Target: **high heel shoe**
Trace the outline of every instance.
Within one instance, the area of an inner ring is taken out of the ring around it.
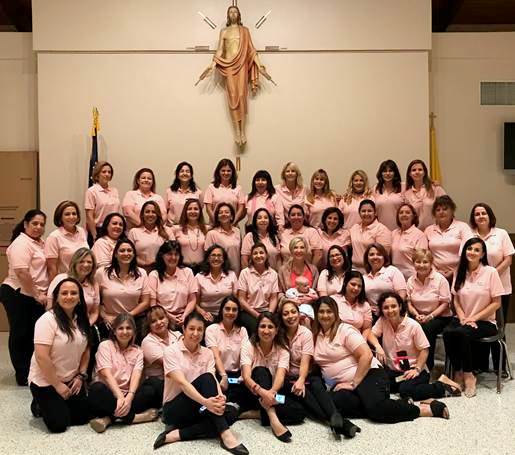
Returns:
[[[225,450],[235,455],[248,455],[249,453],[248,449],[241,443],[235,447],[231,448],[229,448],[224,444],[223,440],[220,440],[220,446]]]

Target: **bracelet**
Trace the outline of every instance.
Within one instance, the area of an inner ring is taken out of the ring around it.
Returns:
[[[129,391],[128,390],[127,395],[130,394],[135,395],[135,392],[131,391]]]
[[[220,374],[221,378],[226,377],[227,379],[228,375],[226,374],[221,374],[221,376]]]

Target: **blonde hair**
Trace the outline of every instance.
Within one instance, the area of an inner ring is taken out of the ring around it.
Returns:
[[[433,256],[430,250],[423,249],[419,248],[415,249],[412,255],[412,261],[427,259],[429,260],[432,265],[433,263]]]
[[[303,183],[302,176],[300,169],[294,162],[287,162],[282,169],[281,174],[281,178],[284,185],[286,184],[285,173],[286,169],[290,167],[295,171],[297,175],[296,184],[297,187],[302,187]]]
[[[95,165],[92,172],[92,178],[94,182],[98,183],[100,173],[105,166],[109,167],[111,171],[111,179],[114,175],[114,171],[112,166],[109,162],[105,161],[98,161]]]
[[[346,191],[343,196],[345,204],[350,204],[355,194],[353,190],[353,180],[356,175],[359,175],[364,181],[364,191],[362,195],[365,199],[370,197],[372,195],[372,191],[369,185],[369,180],[367,175],[365,171],[358,169],[353,172],[350,177]]]
[[[77,266],[82,260],[88,256],[92,257],[92,268],[91,272],[85,278],[92,286],[95,281],[95,276],[97,268],[97,262],[93,251],[86,247],[82,247],[76,250],[71,259],[69,269],[68,276],[73,278],[80,282],[79,277],[77,270]]]
[[[322,196],[326,198],[331,199],[335,204],[336,200],[336,194],[331,190],[330,185],[329,178],[327,172],[323,169],[319,169],[314,172],[311,178],[309,192],[306,198],[310,203],[314,203],[316,192],[314,186],[314,180],[316,177],[320,177],[324,178],[325,182],[322,191]]]

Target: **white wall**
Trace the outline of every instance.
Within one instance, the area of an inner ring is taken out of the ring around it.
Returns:
[[[431,106],[436,115],[437,137],[443,174],[443,185],[458,203],[458,216],[467,220],[472,204],[481,201],[489,203],[495,211],[499,226],[515,233],[515,176],[503,172],[503,124],[507,121],[515,122],[515,106],[480,106],[480,81],[515,81],[515,33],[451,33],[447,34],[433,34],[433,46],[431,64]]]

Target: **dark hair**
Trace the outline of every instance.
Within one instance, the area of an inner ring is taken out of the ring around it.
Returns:
[[[321,229],[322,231],[327,233],[328,231],[326,223],[328,216],[332,214],[336,214],[338,218],[338,224],[335,230],[335,232],[342,228],[344,224],[344,216],[342,212],[339,208],[335,207],[329,207],[324,210],[321,220]]]
[[[272,244],[276,247],[279,243],[278,234],[278,229],[274,219],[266,208],[258,208],[254,213],[250,227],[250,231],[252,235],[254,243],[259,243],[261,242],[257,225],[257,218],[261,212],[265,212],[267,215],[269,220],[269,224],[267,230],[268,235]]]
[[[52,309],[59,329],[67,335],[68,341],[72,341],[74,337],[73,329],[75,316],[76,318],[76,325],[79,330],[89,341],[90,333],[90,326],[88,317],[87,308],[82,287],[78,280],[68,277],[60,281],[52,292],[53,302]],[[73,317],[69,318],[58,301],[59,292],[62,286],[66,282],[74,283],[77,287],[79,292],[79,302],[75,307],[73,311]]]
[[[192,165],[186,161],[182,161],[176,166],[175,173],[175,177],[173,182],[170,187],[171,192],[177,192],[180,187],[179,173],[182,167],[186,166],[190,169],[191,178],[188,185],[189,189],[193,193],[197,191],[197,186],[194,180],[194,173]]]
[[[496,218],[494,213],[492,209],[488,204],[481,202],[475,204],[472,208],[471,213],[470,211],[469,224],[475,229],[477,229],[477,223],[475,222],[474,213],[476,208],[483,208],[487,212],[489,219],[489,228],[492,228],[496,226]]]
[[[424,171],[423,184],[429,196],[433,197],[434,192],[433,189],[432,182],[428,174],[428,170],[426,165],[423,161],[419,159],[415,159],[410,162],[407,168],[406,175],[406,189],[411,189],[414,185],[414,181],[410,174],[411,172],[411,168],[416,164],[420,164]]]
[[[145,335],[147,335],[152,332],[151,331],[150,326],[152,322],[152,318],[153,314],[158,312],[158,311],[163,313],[168,320],[168,330],[172,330],[173,324],[165,308],[158,304],[151,306],[146,313],[145,318],[145,324],[144,331]]]
[[[437,197],[434,202],[432,208],[432,215],[434,216],[436,212],[437,208],[442,207],[451,209],[453,213],[455,212],[457,207],[455,203],[450,196],[446,195],[442,195],[442,196]]]
[[[340,292],[341,295],[345,296],[346,290],[349,283],[352,279],[356,278],[360,279],[362,287],[360,292],[356,299],[358,304],[362,304],[366,301],[366,297],[365,284],[363,276],[360,271],[354,270],[349,270],[345,273],[342,288]]]
[[[465,281],[468,268],[468,260],[466,256],[467,250],[471,245],[478,243],[482,245],[483,255],[480,261],[482,265],[488,265],[487,252],[487,247],[485,243],[481,238],[477,237],[472,237],[465,242],[462,249],[459,262],[457,268],[454,289],[457,293],[461,288]]]
[[[109,214],[108,214],[104,220],[97,236],[97,239],[102,237],[107,236],[108,232],[107,233],[108,226],[112,218],[116,216],[122,219],[123,230],[121,234],[120,238],[124,237],[126,235],[127,227],[127,223],[124,216],[121,214],[117,212],[113,212]]]
[[[185,318],[183,326],[185,330],[190,321],[195,320],[202,322],[204,326],[204,331],[206,327],[206,321],[202,316],[201,314],[196,311],[192,311],[194,312],[189,313],[187,317]]]
[[[221,301],[219,311],[215,320],[217,322],[222,322],[223,318],[223,309],[227,303],[232,302],[236,304],[238,309],[237,317],[234,321],[234,326],[241,328],[242,326],[241,315],[242,309],[241,304],[238,298],[234,295],[227,296]]]
[[[219,217],[219,213],[222,207],[228,207],[230,211],[231,215],[231,223],[233,223],[235,219],[235,211],[234,207],[230,204],[225,202],[218,203],[215,208],[214,217],[213,228],[217,228],[221,226],[220,222],[218,218]]]
[[[330,263],[330,254],[332,250],[336,249],[342,254],[343,258],[343,271],[346,272],[351,269],[352,265],[345,250],[339,245],[334,244],[328,249],[327,256],[327,262],[326,260],[327,266],[328,276],[328,280],[332,280],[334,277],[336,272],[335,271]]]
[[[382,244],[376,243],[371,243],[366,249],[364,253],[363,263],[366,270],[369,274],[372,269],[368,260],[368,255],[371,249],[374,248],[380,253],[384,260],[384,264],[383,267],[386,267],[390,265],[390,257],[386,249]]]
[[[241,19],[241,13],[238,7],[238,6],[234,5],[229,6],[227,10],[226,17],[227,15],[226,25],[227,27],[231,25],[231,23],[229,17],[229,12],[232,7],[238,11],[238,15],[237,24],[239,25],[243,25]]]
[[[222,250],[223,258],[222,271],[226,274],[230,271],[230,266],[228,256],[226,250],[220,245],[215,243],[208,248],[205,252],[204,259],[200,265],[200,273],[204,275],[209,275],[210,271],[209,257],[213,250],[218,249]]]
[[[131,327],[133,331],[133,335],[128,345],[134,345],[137,333],[137,329],[134,317],[126,312],[118,314],[114,320],[111,324],[112,329],[109,334],[109,339],[113,341],[118,347],[120,347],[118,341],[116,337],[116,329],[125,322],[128,322]]]
[[[46,223],[46,214],[42,211],[38,209],[32,209],[27,211],[24,216],[22,220],[17,224],[12,231],[11,242],[13,242],[23,231],[24,233],[25,228],[24,224],[29,222],[37,216],[42,216]]]
[[[257,321],[257,326],[256,330],[252,336],[250,337],[250,341],[253,346],[257,347],[260,341],[259,336],[259,325],[263,319],[268,319],[274,324],[277,329],[277,333],[273,341],[273,344],[282,348],[288,350],[288,343],[286,342],[286,338],[281,326],[281,322],[280,317],[277,313],[272,313],[268,311],[264,311],[258,316]]]
[[[285,222],[285,228],[291,228],[291,224],[289,219],[291,213],[293,209],[300,209],[303,215],[303,225],[305,226],[309,226],[309,224],[307,221],[305,211],[303,207],[299,204],[293,204],[288,210],[287,214],[287,218]]]
[[[153,200],[149,200],[144,203],[141,208],[139,216],[140,218],[141,226],[144,226],[144,212],[146,207],[150,205],[154,207],[154,210],[156,214],[156,219],[155,226],[157,227],[159,236],[164,239],[168,241],[169,237],[164,227],[164,222],[162,217],[161,210],[157,202]]]
[[[183,257],[180,244],[175,240],[168,240],[163,243],[160,247],[156,255],[155,262],[155,269],[158,273],[159,279],[162,282],[164,279],[166,271],[166,265],[164,259],[164,255],[170,253],[175,252],[179,255],[179,259],[177,267],[183,267]]]
[[[332,327],[330,332],[329,337],[332,342],[335,336],[339,326],[342,322],[339,316],[339,312],[337,303],[332,297],[328,296],[324,296],[318,298],[312,303],[314,310],[315,317],[312,328],[314,341],[316,344],[317,337],[321,330],[321,327],[318,318],[318,312],[322,304],[325,304],[329,306],[333,312],[335,316],[335,321]]]
[[[265,245],[261,242],[257,242],[252,245],[249,258],[249,264],[253,267],[255,266],[254,265],[252,257],[252,253],[253,253],[255,249],[260,248],[264,249],[264,250],[266,254],[265,267],[267,270],[270,266],[268,254],[268,251]]]
[[[388,291],[381,294],[378,299],[378,309],[380,317],[385,317],[383,311],[383,305],[388,298],[394,298],[397,302],[399,306],[400,312],[400,316],[404,316],[407,311],[407,304],[397,292]]]
[[[152,178],[151,192],[155,194],[156,185],[156,181],[155,176],[153,172],[150,168],[140,168],[136,173],[133,180],[133,190],[137,190],[139,189],[139,185],[138,181],[141,175],[146,172],[151,174]]]
[[[55,227],[59,227],[63,226],[62,218],[64,210],[69,207],[73,207],[76,211],[77,215],[77,220],[76,225],[80,224],[81,219],[80,210],[77,204],[72,201],[66,200],[58,204],[54,212],[53,220]]]
[[[272,178],[268,171],[264,170],[258,170],[254,175],[252,181],[251,191],[248,196],[249,200],[257,194],[257,190],[255,182],[258,179],[265,179],[267,182],[266,190],[268,194],[268,198],[271,198],[274,193],[276,192],[272,181]]]
[[[370,199],[363,199],[359,204],[358,212],[361,211],[362,207],[365,205],[371,205],[374,210],[375,213],[376,211],[376,205],[374,201]]]
[[[419,218],[417,213],[415,209],[412,204],[408,203],[402,203],[397,210],[396,217],[396,224],[400,229],[401,225],[399,218],[399,214],[400,210],[404,207],[409,207],[412,213],[413,218],[412,221],[412,225],[417,226],[418,226],[419,222]]]
[[[129,244],[133,250],[133,257],[129,265],[129,274],[135,279],[139,278],[141,274],[137,265],[136,253],[136,249],[134,243],[130,239],[123,237],[118,240],[113,250],[111,264],[106,267],[108,279],[112,279],[113,273],[118,277],[120,272],[120,267],[117,256],[118,251],[122,244]]]
[[[394,176],[392,182],[393,188],[395,193],[401,193],[401,181],[402,179],[397,165],[394,160],[389,159],[384,161],[380,164],[379,168],[376,174],[377,182],[376,190],[379,194],[383,193],[385,183],[383,178],[382,173],[389,169],[394,172]]]
[[[285,336],[285,340],[291,348],[289,340],[287,336],[287,328],[283,318],[282,312],[284,307],[288,304],[291,304],[297,311],[300,314],[298,307],[298,305],[295,301],[287,299],[283,299],[285,300],[282,300],[278,308],[277,314],[279,315],[280,321],[281,330],[282,330]],[[301,325],[299,319],[299,326]]]
[[[229,159],[226,158],[219,161],[214,171],[213,182],[214,185],[217,189],[221,183],[220,171],[222,167],[226,166],[230,167],[232,172],[231,179],[231,188],[236,188],[237,184],[237,176],[236,169],[233,162]]]
[[[207,229],[204,218],[203,214],[202,205],[199,199],[192,198],[188,198],[185,202],[179,221],[179,225],[180,225],[184,234],[188,233],[187,232],[187,226],[188,222],[187,217],[187,211],[190,205],[194,203],[197,203],[199,207],[199,213],[198,225],[200,229],[204,235],[207,233]]]

